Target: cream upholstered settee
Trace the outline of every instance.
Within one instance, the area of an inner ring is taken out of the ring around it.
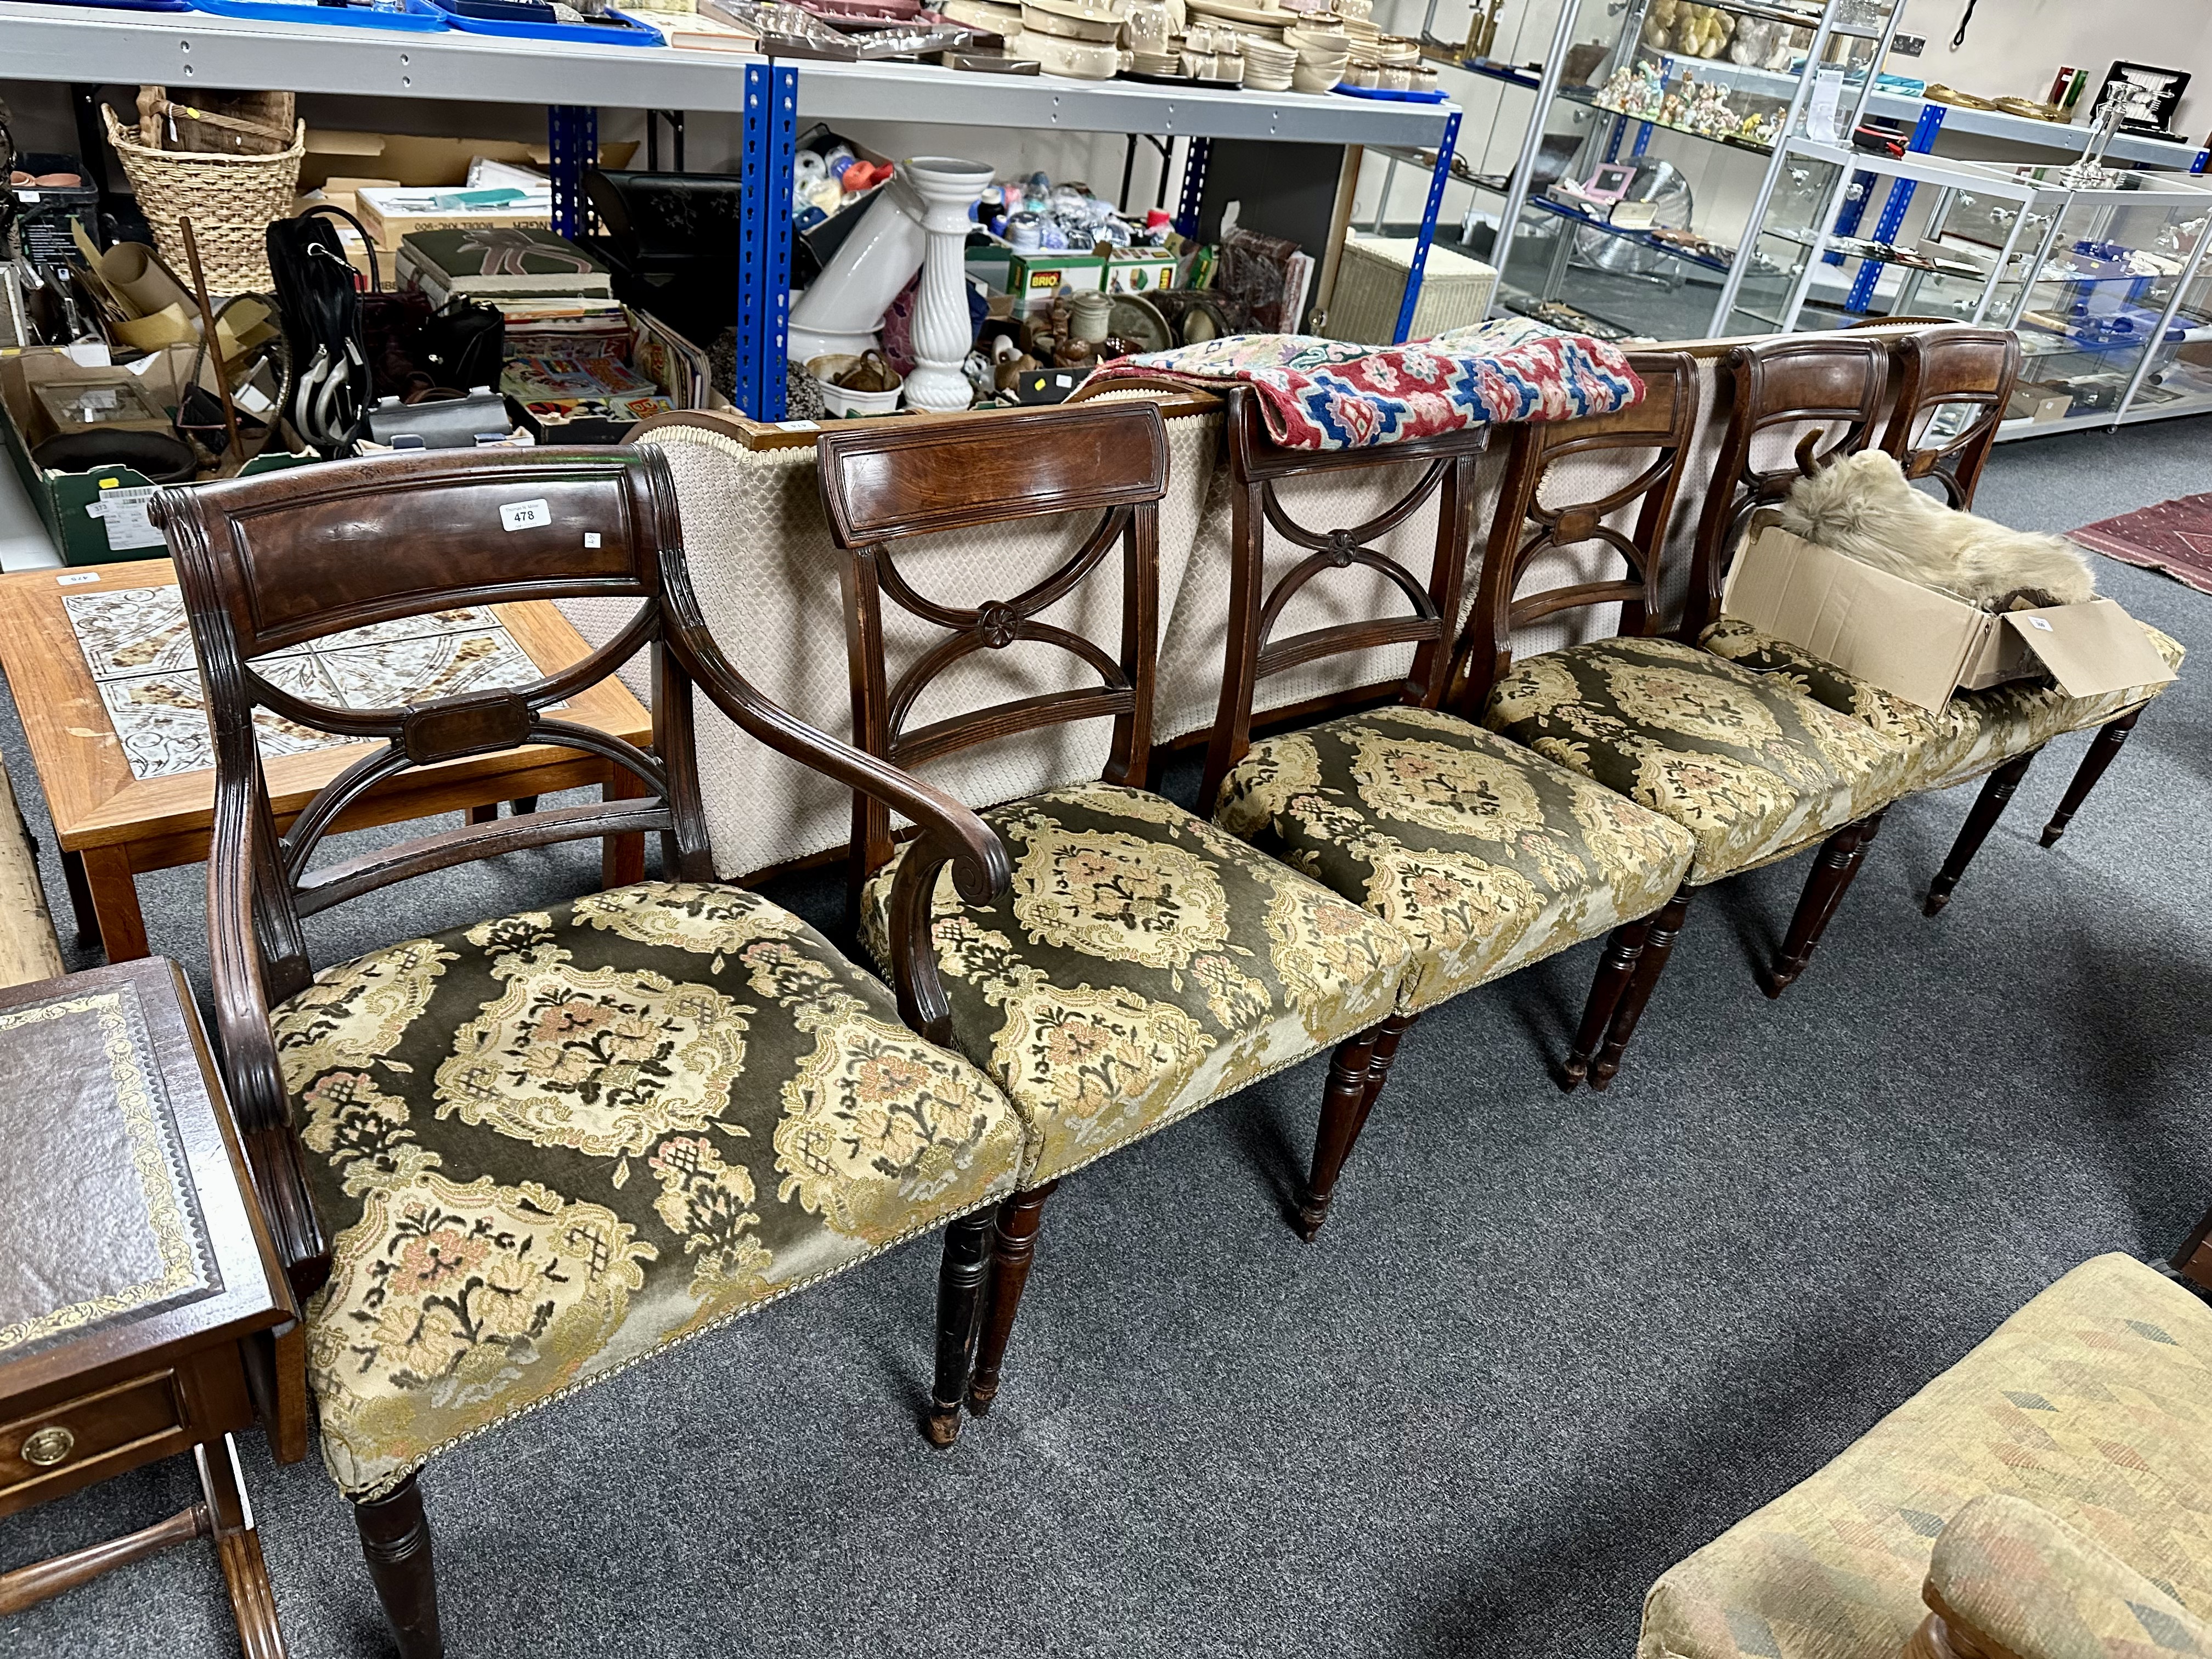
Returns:
[[[2173,1659],[2212,1654],[2212,1310],[2189,1290],[2130,1257],[2108,1254],[2073,1269],[1827,1465],[1664,1573],[1646,1600],[1638,1659]]]

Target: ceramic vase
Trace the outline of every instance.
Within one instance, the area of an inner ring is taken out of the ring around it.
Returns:
[[[789,320],[788,356],[801,362],[825,354],[860,355],[876,344],[885,309],[912,277],[921,262],[925,244],[922,198],[902,173],[896,173],[866,209],[860,221],[814,284],[795,300]]]
[[[916,365],[907,379],[905,397],[908,405],[935,410],[966,410],[972,401],[973,389],[962,368],[973,339],[964,277],[964,247],[970,224],[970,210],[994,175],[986,164],[946,157],[919,157],[902,162],[899,172],[911,182],[924,204],[922,223],[927,240],[911,342]]]

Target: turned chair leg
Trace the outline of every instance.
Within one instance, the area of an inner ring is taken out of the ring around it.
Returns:
[[[987,1414],[999,1391],[1003,1359],[1032,1262],[1035,1241],[1045,1201],[1057,1188],[1056,1181],[1013,1194],[999,1208],[994,1229],[990,1280],[975,1369],[967,1392],[968,1409],[977,1417]]]
[[[1685,885],[1650,920],[1639,960],[1611,1018],[1604,1046],[1591,1065],[1588,1081],[1594,1091],[1606,1091],[1620,1068],[1625,1050],[1680,934],[1694,890]]]
[[[2039,750],[2031,750],[1990,773],[1941,870],[1931,882],[1923,906],[1923,915],[1933,918],[1945,908],[1962,876],[2001,817]]]
[[[1877,835],[1883,813],[1880,812],[1844,827],[1828,838],[1816,854],[1780,953],[1762,988],[1769,998],[1778,998],[1805,970],[1819,942],[1863,861],[1867,848]]]
[[[2212,1212],[2208,1212],[2183,1245],[2173,1253],[2169,1261],[2178,1274],[2201,1294],[2212,1298]]]
[[[2045,849],[2056,844],[2121,749],[2143,711],[2140,708],[2102,726],[2080,764],[2057,810],[2042,833],[2039,844]]]
[[[1607,939],[1587,1001],[1582,1021],[1559,1080],[1562,1090],[1571,1092],[1589,1077],[1592,1063],[1602,1047],[1623,995],[1632,981],[1651,929],[1652,919],[1648,917],[1618,927]]]
[[[356,1501],[355,1518],[364,1558],[402,1659],[441,1659],[444,1651],[440,1627],[431,1536],[416,1477],[410,1474],[396,1490],[381,1498]]]
[[[1325,1220],[1334,1188],[1364,1118],[1372,1063],[1382,1028],[1376,1027],[1340,1042],[1333,1054],[1308,1182],[1294,1206],[1291,1225],[1310,1243]]]
[[[926,1437],[938,1447],[950,1446],[958,1437],[962,1404],[974,1368],[979,1320],[988,1270],[993,1222],[990,1214],[978,1212],[951,1222],[946,1230],[939,1275],[935,1356],[931,1407],[923,1425]]]

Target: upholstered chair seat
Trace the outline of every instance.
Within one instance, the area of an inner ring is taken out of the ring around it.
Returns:
[[[1650,1589],[1644,1608],[1638,1659],[1894,1659],[1938,1600],[1978,1634],[1955,1651],[2057,1659],[2203,1653],[2191,1632],[2212,1602],[2212,1308],[2132,1258],[2108,1254],[2073,1269],[1831,1462],[1667,1571]],[[2113,1607],[2112,1587],[2142,1582],[2132,1607]]]
[[[1399,705],[1258,741],[1225,781],[1216,819],[1224,829],[1386,919],[1411,940],[1414,963],[1400,993],[1399,1011],[1409,1015],[1660,908],[1682,882],[1694,854],[1692,835],[1679,824],[1578,774],[1447,713]]]
[[[1576,645],[1516,661],[1494,685],[1484,720],[1488,727],[1680,824],[1696,842],[1688,881],[1701,885],[1778,859],[1881,811],[1903,792],[1919,747],[1911,738],[1841,714],[1787,685],[1695,647],[1667,638],[1625,636]]]
[[[1026,1145],[1020,1119],[975,1066],[912,1034],[887,989],[797,918],[747,890],[708,883],[645,883],[389,947],[327,969],[270,1016],[318,1206],[334,1239],[331,1277],[307,1307],[309,1380],[319,1404],[325,1460],[341,1487],[358,1497],[387,1490],[449,1445],[1012,1192]]]
[[[1020,1185],[1031,1189],[1379,1023],[1391,1013],[1413,952],[1397,928],[1154,793],[1095,781],[1030,795],[980,814],[1006,844],[1013,872],[1010,891],[989,905],[966,905],[944,877],[934,893],[931,939],[951,1009],[952,1041],[1003,1086],[1030,1130],[1031,1153]],[[863,898],[864,935],[878,961],[886,961],[895,860],[868,881]]]
[[[1702,637],[1709,651],[1756,672],[1774,675],[1799,693],[1916,745],[1916,758],[1905,781],[1905,793],[1942,789],[1976,778],[2009,760],[2035,751],[2055,737],[2104,725],[2157,696],[2163,684],[2075,699],[2043,678],[2012,681],[1979,690],[1960,690],[1940,710],[1931,711],[1860,679],[1800,647],[1757,629],[1740,619],[1723,616]],[[2186,653],[2180,643],[2154,629],[2144,630],[2167,665],[2178,671]]]

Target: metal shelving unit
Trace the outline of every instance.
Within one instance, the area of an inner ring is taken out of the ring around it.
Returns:
[[[899,120],[939,125],[1181,137],[1191,141],[1184,171],[1185,222],[1193,224],[1210,141],[1225,139],[1388,146],[1433,153],[1433,177],[1403,313],[1410,317],[1452,161],[1457,106],[1288,93],[1251,93],[1036,76],[980,76],[922,64],[795,62],[720,52],[577,45],[461,33],[400,34],[295,23],[247,21],[194,12],[153,13],[0,0],[0,80],[196,86],[546,106],[560,169],[555,179],[556,213],[575,203],[584,141],[600,107],[724,112],[744,118],[745,242],[738,276],[740,403],[758,419],[781,418],[791,166],[798,118]]]

